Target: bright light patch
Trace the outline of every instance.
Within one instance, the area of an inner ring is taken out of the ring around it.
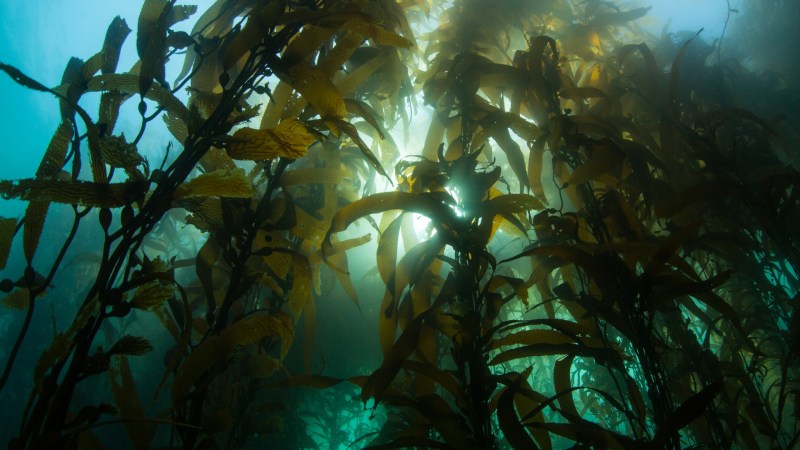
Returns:
[[[436,232],[431,223],[431,219],[426,216],[414,213],[412,215],[412,220],[415,232],[418,237],[427,237],[432,236],[432,234]]]
[[[455,201],[455,204],[449,205],[451,209],[453,209],[457,217],[461,218],[465,217],[466,213],[463,208],[462,201],[457,192],[457,188],[451,186],[446,188],[445,189]]]
[[[421,214],[413,213],[412,216],[412,221],[414,230],[418,237],[427,239],[433,236],[436,231],[430,218]],[[458,195],[457,190],[453,187],[449,187],[444,190],[456,201],[448,206],[455,212],[456,217],[462,218],[466,217],[466,212],[463,207],[460,197]]]

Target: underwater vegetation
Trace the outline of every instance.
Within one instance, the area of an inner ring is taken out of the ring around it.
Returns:
[[[0,182],[0,195],[26,202],[24,216],[0,218],[1,361],[0,396],[6,406],[2,436],[10,449],[315,449],[794,448],[800,438],[800,188],[798,90],[792,64],[764,69],[777,55],[747,55],[771,34],[754,20],[728,30],[722,43],[688,34],[645,35],[635,24],[649,8],[598,1],[538,0],[218,0],[206,11],[171,0],[144,0],[137,24],[116,17],[96,53],[70,59],[58,86],[44,86],[33,75],[1,62],[0,70],[23,87],[56,97],[61,119],[35,173]],[[164,122],[174,142],[164,149],[141,149],[156,121]],[[758,1],[748,8],[781,22],[789,2]],[[134,105],[138,133],[119,131],[120,112]],[[127,71],[117,66],[124,45],[134,45],[140,61]],[[170,60],[182,66],[177,80],[166,79]],[[100,98],[96,112],[85,107],[89,98]],[[142,155],[165,154],[157,162]],[[188,21],[191,32],[175,30]]]

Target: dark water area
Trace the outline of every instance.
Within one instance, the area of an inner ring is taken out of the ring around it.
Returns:
[[[0,180],[0,446],[12,449],[338,449],[794,448],[800,439],[800,232],[800,51],[800,2],[785,0],[642,1],[490,0],[208,0],[185,4],[164,0],[121,2],[35,0],[0,4],[0,128],[4,137]]]

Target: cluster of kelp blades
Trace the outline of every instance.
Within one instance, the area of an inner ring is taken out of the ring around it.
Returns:
[[[34,385],[10,449],[105,448],[103,427],[122,423],[134,448],[312,448],[317,445],[300,426],[287,438],[285,407],[278,403],[279,389],[327,388],[345,381],[360,387],[363,403],[385,406],[385,423],[353,444],[371,448],[516,449],[587,448],[792,448],[798,440],[798,288],[800,196],[793,141],[741,105],[735,91],[758,77],[732,64],[705,64],[714,49],[695,39],[676,43],[667,36],[655,47],[617,42],[646,9],[620,10],[607,2],[459,0],[432,8],[426,0],[335,1],[219,0],[199,17],[190,34],[170,29],[197,9],[166,0],[145,0],[137,26],[139,63],[127,73],[117,73],[118,54],[131,29],[119,17],[110,26],[101,51],[87,60],[72,59],[58,88],[47,88],[5,63],[0,68],[21,85],[58,96],[62,118],[34,178],[0,182],[1,194],[29,202],[23,220],[0,220],[0,255],[5,266],[12,240],[20,235],[27,267],[21,277],[0,282],[6,307],[21,309],[21,325],[0,379],[4,391],[34,316],[83,222],[96,216],[103,234],[90,286],[74,304],[74,320],[57,334],[33,370]],[[342,239],[337,236],[362,217],[379,231],[375,266],[386,288],[377,320],[384,360],[376,370],[344,380],[311,372],[317,300],[327,293],[332,276],[358,305],[356,290],[348,272],[347,251],[370,242],[370,235]],[[50,267],[32,266],[51,202],[71,205],[75,218]],[[387,129],[409,123],[417,85],[432,114],[423,148],[402,159]],[[149,122],[160,116],[182,148],[172,162],[153,170],[137,149]],[[130,99],[138,99],[142,126],[133,142],[113,133],[121,106]],[[176,211],[186,211],[184,222],[206,236],[197,253],[186,249],[174,224]],[[165,337],[127,335],[122,324],[154,317]],[[111,389],[88,402],[75,389],[106,375]],[[173,88],[165,81],[165,63],[185,52],[185,66]],[[320,402],[314,416],[333,435],[340,424],[321,416],[341,414],[334,405]],[[286,367],[301,324],[306,368]],[[102,93],[96,119],[78,105],[83,94]],[[431,231],[421,237],[414,231],[411,212],[431,218]],[[423,36],[419,25],[433,14],[441,24]],[[375,193],[381,176],[396,184],[391,192]],[[169,349],[163,360],[145,355],[155,348]],[[175,95],[184,87],[190,94],[186,105]],[[517,247],[489,245],[514,238]],[[108,349],[98,343],[114,334]],[[160,366],[160,379],[146,378]],[[91,170],[80,170],[86,154]]]

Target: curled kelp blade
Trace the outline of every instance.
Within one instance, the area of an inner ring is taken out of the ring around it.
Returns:
[[[330,250],[330,236],[334,233],[344,231],[351,223],[360,218],[373,214],[396,209],[418,213],[429,217],[436,223],[452,224],[456,219],[454,211],[441,201],[439,196],[423,194],[414,194],[402,192],[392,192],[372,195],[347,205],[339,210],[333,218],[323,244],[323,253]]]

